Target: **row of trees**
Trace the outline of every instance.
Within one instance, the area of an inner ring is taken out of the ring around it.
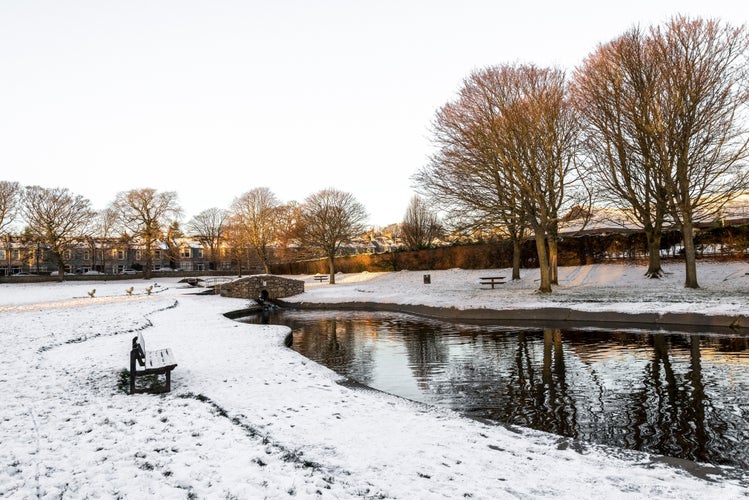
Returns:
[[[520,242],[529,232],[535,240],[540,268],[540,292],[549,293],[556,282],[556,245],[561,218],[568,213],[587,214],[592,203],[625,208],[631,219],[643,228],[650,243],[648,277],[660,277],[660,240],[664,226],[671,225],[683,233],[686,262],[686,287],[698,288],[694,241],[694,226],[697,216],[710,217],[749,185],[746,164],[749,153],[749,125],[745,111],[749,100],[749,38],[745,27],[733,27],[717,21],[676,17],[662,27],[634,28],[609,43],[600,45],[568,79],[563,70],[527,65],[502,65],[476,70],[465,79],[456,99],[439,108],[433,123],[433,140],[438,150],[414,177],[417,187],[445,212],[454,227],[500,231],[514,242],[513,279],[519,278]]]
[[[60,270],[65,268],[64,256],[71,243],[84,239],[92,242],[99,237],[114,237],[126,233],[139,239],[144,251],[146,278],[150,275],[155,248],[159,240],[170,240],[181,234],[177,221],[183,215],[175,192],[159,192],[151,188],[137,189],[118,193],[110,206],[100,212],[94,211],[89,200],[64,188],[22,187],[16,182],[0,181],[0,234],[7,232],[12,222],[20,217],[26,224],[25,234],[45,245]],[[301,203],[282,204],[268,188],[256,188],[235,199],[229,210],[214,208],[201,212],[187,223],[187,230],[210,250],[211,258],[215,259],[222,244],[227,242],[237,253],[239,263],[250,248],[268,273],[270,264],[270,246],[277,244],[284,249],[293,240],[326,256],[329,262],[331,284],[335,281],[334,258],[341,245],[364,232],[367,213],[363,206],[350,194],[332,188],[324,189],[310,196]],[[59,273],[61,281],[65,273]]]

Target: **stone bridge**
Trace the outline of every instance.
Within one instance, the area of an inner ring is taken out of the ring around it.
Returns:
[[[304,293],[304,281],[266,274],[250,276],[236,280],[226,284],[222,284],[216,287],[218,293],[222,296],[226,297],[250,299],[254,300],[260,297],[264,290],[267,292],[267,298],[272,299],[282,298]]]

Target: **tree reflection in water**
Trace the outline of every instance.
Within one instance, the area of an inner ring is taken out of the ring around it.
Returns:
[[[371,387],[414,400],[455,409],[467,415],[520,425],[579,439],[714,464],[724,464],[749,469],[749,370],[749,340],[745,337],[689,334],[547,329],[521,329],[496,326],[456,324],[402,314],[377,312],[303,311],[275,312],[270,322],[290,325],[294,333],[293,348],[306,356]]]

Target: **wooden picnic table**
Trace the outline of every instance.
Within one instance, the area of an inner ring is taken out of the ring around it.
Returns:
[[[493,290],[496,285],[505,283],[505,276],[493,276],[491,277],[480,277],[480,285],[490,285]]]

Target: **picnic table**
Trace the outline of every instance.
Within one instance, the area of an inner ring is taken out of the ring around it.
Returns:
[[[496,285],[505,283],[505,276],[493,276],[491,277],[480,277],[480,285],[490,285],[493,290]]]

